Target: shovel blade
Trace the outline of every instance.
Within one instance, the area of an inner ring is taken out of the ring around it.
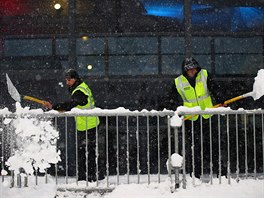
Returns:
[[[6,75],[7,83],[8,91],[11,96],[15,101],[20,102],[21,102],[21,98],[19,93],[13,84],[8,75],[7,73]]]
[[[260,69],[258,72],[257,76],[255,77],[255,81],[253,85],[253,93],[255,93],[251,96],[255,99],[253,100],[256,100],[263,96],[264,94],[264,85],[263,81],[264,77],[264,69]]]

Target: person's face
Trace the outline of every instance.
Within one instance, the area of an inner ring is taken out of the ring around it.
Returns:
[[[76,79],[73,78],[69,79],[66,78],[65,81],[66,79],[66,83],[68,87],[70,87],[75,83]]]
[[[187,72],[186,72],[188,76],[189,77],[193,78],[196,74],[197,72],[197,68],[194,68],[187,70]]]

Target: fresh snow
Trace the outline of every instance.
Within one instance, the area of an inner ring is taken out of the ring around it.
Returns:
[[[191,177],[187,176],[187,185],[186,189],[183,189],[181,184],[180,188],[176,190],[173,188],[174,184],[168,179],[163,180],[162,183],[152,182],[148,185],[147,183],[141,184],[129,183],[131,184],[122,184],[122,179],[120,185],[115,187],[113,191],[102,195],[98,192],[92,192],[86,197],[93,198],[97,198],[101,197],[106,198],[142,198],[140,197],[149,198],[205,198],[203,197],[210,198],[234,197],[245,198],[264,198],[264,180],[255,180],[251,178],[246,180],[240,180],[238,184],[235,179],[231,179],[231,184],[228,184],[228,180],[224,177],[221,178],[221,184],[219,184],[219,180],[216,178],[213,179],[213,186],[209,183],[202,183],[193,186]],[[20,198],[54,198],[57,193],[57,198],[62,198],[66,197],[73,198],[82,198],[87,194],[82,191],[57,191],[57,188],[54,179],[49,178],[48,184],[45,184],[43,177],[39,177],[38,180],[39,184],[36,186],[34,182],[34,177],[30,178],[29,187],[16,188],[18,187],[9,188],[9,182],[5,181],[4,183],[0,182],[0,197],[7,198],[5,197]],[[66,186],[78,189],[74,180]],[[96,184],[94,183],[89,183],[89,187],[95,188]],[[80,182],[79,187],[85,187],[85,184]],[[137,176],[131,176],[131,180],[136,179]],[[126,182],[124,176],[123,181]],[[174,191],[171,190],[171,186],[174,190]]]

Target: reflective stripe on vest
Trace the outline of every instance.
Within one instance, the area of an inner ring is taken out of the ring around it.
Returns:
[[[85,131],[96,127],[100,122],[99,117],[95,116],[77,116],[75,117],[76,123],[76,127],[78,131]],[[87,97],[87,103],[83,106],[79,105],[75,107],[77,108],[82,109],[91,109],[95,108],[95,105],[92,93],[90,89],[86,83],[83,82],[73,90],[72,95],[78,90],[79,90],[89,97]]]
[[[91,91],[87,85],[85,84],[87,87],[86,89],[85,87],[81,86],[83,84],[81,84],[73,91],[72,95],[75,91],[79,90],[83,92],[84,94],[88,96],[88,101],[87,105],[83,106],[80,106],[76,108],[87,109],[91,109],[95,108],[94,103],[94,101]]]
[[[208,74],[206,70],[202,69],[197,75],[195,84],[195,88],[192,87],[186,78],[182,75],[178,77],[175,79],[175,83],[177,90],[181,96],[183,100],[184,104],[184,106],[189,107],[193,107],[200,106],[202,110],[212,107],[212,102],[207,86],[207,78]],[[207,119],[211,116],[209,115],[201,115],[205,118]],[[197,120],[199,116],[195,116],[191,119],[193,120]]]

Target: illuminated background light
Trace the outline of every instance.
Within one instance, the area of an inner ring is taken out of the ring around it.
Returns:
[[[87,69],[90,70],[94,67],[90,64],[88,66],[87,64]]]
[[[59,10],[61,7],[62,6],[58,3],[54,5],[54,8],[57,10]]]
[[[83,41],[86,41],[90,38],[87,36],[83,36],[81,37]]]

